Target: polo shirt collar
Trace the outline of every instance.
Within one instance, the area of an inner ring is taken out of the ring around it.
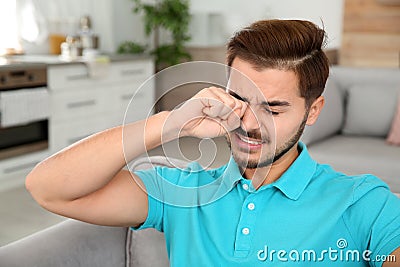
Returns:
[[[285,171],[279,179],[273,183],[271,185],[277,188],[289,198],[293,200],[297,200],[302,194],[312,178],[316,170],[317,164],[310,156],[306,147],[304,143],[300,142],[299,141],[298,148],[300,152],[299,155],[289,168]]]
[[[226,166],[225,170],[223,172],[223,182],[226,187],[232,189],[241,179],[245,179],[242,176],[238,166],[234,159],[232,155],[231,155],[230,159]]]
[[[278,189],[287,197],[293,200],[297,200],[302,194],[312,178],[315,172],[316,168],[316,163],[310,156],[306,147],[304,143],[299,142],[298,147],[300,152],[297,158],[292,164],[282,175],[278,180],[271,184],[262,186],[258,191],[268,188],[272,186]],[[241,180],[246,180],[242,176],[238,167],[232,156],[231,156],[229,161],[225,169],[224,173],[223,182],[225,186],[231,189]]]

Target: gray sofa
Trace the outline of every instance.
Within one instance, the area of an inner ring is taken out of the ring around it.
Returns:
[[[66,220],[66,221],[0,248],[0,266],[3,267],[164,267],[168,266],[168,261],[163,234],[152,229],[148,229],[134,232],[125,227],[110,227],[93,225],[74,220]]]
[[[319,162],[331,164],[338,170],[348,173],[362,173],[369,172],[381,177],[388,183],[394,192],[400,192],[400,147],[396,147],[385,144],[385,138],[394,110],[394,105],[400,82],[399,70],[393,69],[361,69],[337,67],[332,67],[331,76],[328,82],[325,94],[326,98],[326,106],[316,124],[305,131],[302,140],[309,145],[310,152]],[[123,227],[107,227],[88,224],[73,220],[68,220],[62,223],[23,239],[0,248],[0,267],[121,267],[155,267],[168,266],[168,259],[166,254],[165,243],[162,233],[149,229],[135,232]],[[156,156],[152,163],[159,165],[185,166],[186,162],[179,161],[167,162]],[[146,160],[133,163],[130,168],[146,168],[150,166]],[[374,111],[378,107],[383,110]]]
[[[169,265],[164,238],[163,234],[153,229],[147,229],[139,231],[133,231],[126,227],[110,227],[94,225],[70,219],[54,226],[7,245],[0,247],[0,267],[165,267]],[[183,168],[189,163],[178,159],[166,158],[162,156],[153,156],[151,157],[144,157],[130,163],[128,167],[131,170],[147,169],[155,165]]]
[[[400,69],[376,68],[354,68],[333,66],[331,71],[324,94],[326,103],[316,123],[310,127],[306,128],[301,140],[308,145],[310,153],[318,162],[329,164],[339,171],[349,174],[371,173],[383,179],[395,193],[400,193],[400,146],[389,145],[384,141],[390,129],[400,95]]]

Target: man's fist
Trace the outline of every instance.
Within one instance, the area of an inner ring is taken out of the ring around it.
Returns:
[[[201,138],[211,138],[223,135],[230,131],[234,130],[240,126],[240,121],[248,107],[246,103],[237,99],[226,92],[223,89],[215,87],[210,87],[202,90],[178,108],[172,111],[167,119],[166,124],[173,124],[168,126],[173,128],[179,131],[179,136],[191,136]]]

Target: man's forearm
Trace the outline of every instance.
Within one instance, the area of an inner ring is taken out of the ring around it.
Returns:
[[[48,200],[73,200],[91,193],[103,187],[124,167],[126,163],[148,150],[157,146],[161,143],[162,127],[168,114],[167,112],[162,112],[151,117],[147,120],[140,121],[104,131],[89,137],[59,152],[40,163],[34,169],[28,176],[26,182],[27,187],[32,194]]]

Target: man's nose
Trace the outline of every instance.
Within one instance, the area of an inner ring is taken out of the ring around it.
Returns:
[[[257,114],[253,108],[252,109],[250,105],[248,105],[243,116],[241,120],[241,125],[242,129],[248,132],[251,132],[255,130],[259,130],[261,127],[260,123],[261,123],[259,118],[258,118]]]

